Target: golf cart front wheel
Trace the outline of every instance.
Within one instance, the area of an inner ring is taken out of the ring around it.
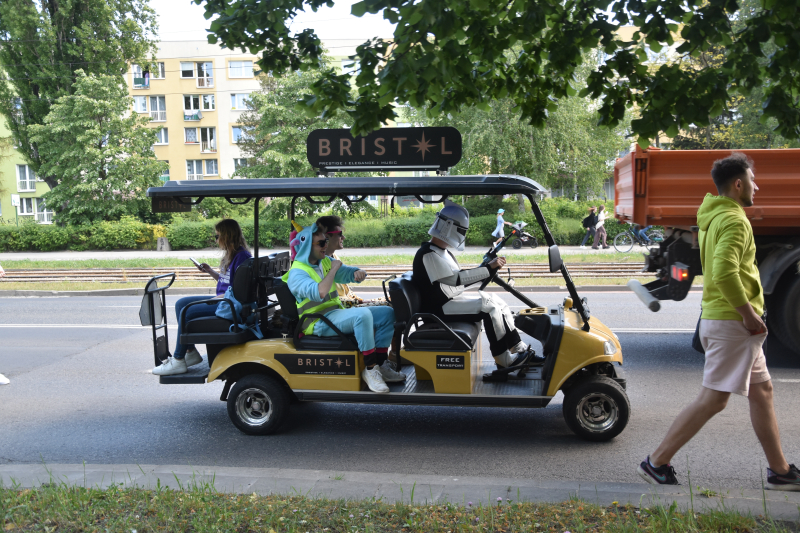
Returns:
[[[566,423],[575,434],[584,439],[592,441],[607,441],[617,436],[626,428],[630,415],[630,402],[623,388],[611,378],[604,376],[593,376],[569,388],[565,393],[563,404],[563,413]]]
[[[512,243],[512,247],[515,249],[521,249],[522,245],[522,241],[519,239],[515,239]]]
[[[288,413],[289,399],[287,392],[274,378],[264,375],[251,375],[243,378],[235,383],[228,396],[227,407],[229,417],[234,425],[242,432],[251,435],[265,435],[273,433],[278,429]]]

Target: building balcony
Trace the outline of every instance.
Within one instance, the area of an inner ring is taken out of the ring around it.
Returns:
[[[185,111],[184,114],[184,120],[187,121],[198,121],[202,119],[202,113],[199,111],[195,111],[193,112],[189,111]]]
[[[150,114],[151,118],[151,122],[165,122],[167,119],[166,111],[151,111]]]
[[[44,211],[46,212],[40,212],[36,214],[37,222],[41,224],[53,224],[53,212]]]
[[[136,89],[149,89],[149,78],[147,78],[141,77],[143,78],[134,77],[133,80],[133,88]]]
[[[214,82],[213,77],[200,77],[196,78],[196,88],[214,88]]]
[[[216,141],[203,141],[201,144],[201,152],[208,153],[215,153],[217,152]]]
[[[190,180],[201,180],[203,179],[203,175],[201,174],[187,174],[187,179]]]

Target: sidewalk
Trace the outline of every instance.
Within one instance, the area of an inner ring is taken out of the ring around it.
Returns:
[[[188,260],[189,257],[221,257],[221,252],[217,247],[199,250],[181,250],[166,252],[147,250],[97,251],[76,252],[72,251],[42,252],[10,252],[0,253],[0,265],[3,261],[26,260],[41,260],[45,261],[102,259],[113,260],[117,259],[158,258],[172,257]],[[378,248],[346,248],[337,254],[344,259],[367,255],[398,255],[403,254],[413,256],[419,247],[397,247],[393,246]],[[561,255],[586,254],[596,255],[600,254],[615,253],[614,247],[604,250],[593,250],[589,247],[582,249],[578,246],[565,246],[560,248]],[[524,248],[517,250],[510,247],[503,249],[503,255],[526,254],[534,254],[546,256],[548,249],[542,245],[534,249]],[[489,247],[469,246],[462,252],[454,251],[455,255],[464,254],[485,254]],[[288,251],[288,248],[276,248],[272,249],[260,248],[258,254],[262,256],[277,251]],[[638,257],[647,249],[636,246],[629,254]]]
[[[104,488],[114,483],[129,487],[154,488],[158,484],[175,489],[214,486],[220,492],[299,495],[332,499],[354,499],[383,498],[386,502],[409,501],[413,492],[415,502],[424,503],[445,502],[493,505],[498,497],[519,501],[559,503],[574,498],[605,506],[615,502],[643,507],[660,504],[669,506],[674,502],[685,509],[693,505],[696,512],[734,508],[743,514],[764,515],[764,506],[773,519],[799,520],[800,493],[740,489],[718,490],[718,496],[707,497],[696,493],[690,495],[688,486],[655,486],[642,483],[622,483],[567,481],[539,481],[526,479],[465,477],[266,468],[196,467],[172,465],[76,465],[6,464],[0,466],[0,483],[7,487],[14,485],[29,488],[52,482]]]

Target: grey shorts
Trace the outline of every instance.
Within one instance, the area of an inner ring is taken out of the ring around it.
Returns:
[[[767,368],[763,346],[767,333],[752,335],[739,320],[717,320],[701,319],[700,324],[700,339],[705,351],[705,363],[703,381],[704,388],[748,396],[750,383],[768,382],[771,378]]]

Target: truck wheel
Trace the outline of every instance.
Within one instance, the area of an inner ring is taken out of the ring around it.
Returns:
[[[614,242],[614,246],[617,251],[622,253],[627,252],[631,250],[633,246],[633,239],[630,234],[626,233],[620,233],[615,237]]]
[[[776,335],[785,346],[796,354],[800,354],[800,276],[794,275],[787,280],[779,284],[778,288],[771,296],[771,300],[768,308],[767,327],[773,329]]]
[[[522,241],[519,239],[514,239],[516,240],[512,241],[512,247],[515,249],[521,249],[522,245]]]
[[[611,378],[604,376],[593,376],[570,387],[565,393],[563,404],[563,413],[566,423],[575,434],[584,439],[592,441],[607,441],[619,435],[627,425],[630,414],[630,402],[624,390]]]
[[[235,426],[244,433],[251,435],[267,435],[275,432],[288,414],[289,398],[287,392],[274,378],[264,375],[250,375],[236,382],[228,395],[227,406],[229,417]]]

